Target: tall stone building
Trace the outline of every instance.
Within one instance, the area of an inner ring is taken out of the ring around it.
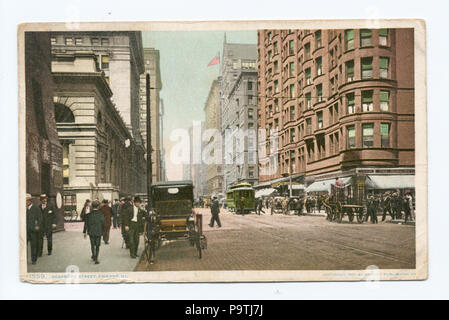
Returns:
[[[37,198],[44,193],[48,195],[50,202],[54,204],[58,213],[57,230],[63,230],[64,222],[62,202],[63,187],[62,166],[62,147],[59,141],[56,127],[53,100],[54,85],[51,70],[51,57],[50,34],[43,32],[25,32],[25,80],[26,114],[25,124],[26,140],[26,192]]]
[[[413,29],[349,29],[345,30],[262,30],[258,31],[259,71],[258,79],[259,93],[259,126],[266,129],[265,152],[259,152],[259,164],[261,186],[285,179],[285,175],[291,175],[310,184],[314,181],[343,177],[356,173],[373,174],[378,181],[387,179],[391,182],[408,175],[414,176],[414,47]]]
[[[55,108],[69,117],[70,121],[64,118],[58,120],[58,134],[64,146],[64,190],[67,195],[76,195],[78,212],[84,198],[115,198],[119,195],[128,195],[145,191],[146,172],[145,149],[140,131],[139,96],[140,76],[144,71],[144,66],[141,33],[132,31],[102,32],[81,32],[51,32],[51,39],[54,79],[57,84],[55,95]]]
[[[222,147],[220,138],[213,135],[209,137],[206,137],[207,141],[205,141],[205,153],[208,152],[208,163],[204,163],[204,168],[206,168],[206,178],[207,184],[205,192],[208,195],[216,195],[223,192],[223,188],[222,157],[221,149]],[[218,80],[213,80],[204,109],[205,113],[205,130],[215,130],[218,136],[220,135],[220,112],[219,103],[218,84]]]
[[[223,48],[223,55],[219,83],[219,87],[221,123],[221,129],[223,140],[223,193],[233,184],[245,182],[255,184],[258,180],[257,155],[257,73],[256,65],[257,59],[257,45],[228,43],[225,37]]]
[[[62,150],[64,189],[65,196],[75,196],[78,214],[86,199],[106,199],[111,200],[124,195],[131,195],[145,191],[146,175],[146,168],[144,155],[129,131],[124,120],[114,104],[111,100],[112,92],[103,73],[98,67],[95,53],[83,51],[71,53],[58,53],[53,55],[52,68],[55,85],[54,96],[54,106],[58,135],[63,148]]]
[[[161,164],[162,160],[161,155],[161,119],[162,121],[160,106],[160,93],[162,86],[160,68],[160,59],[159,50],[152,48],[143,48],[144,56],[145,73],[140,76],[140,124],[139,126],[141,135],[146,147],[146,135],[147,137],[146,127],[146,74],[150,73],[150,99],[151,121],[151,130],[152,158],[153,166],[152,170],[153,178],[152,177],[153,182],[163,180],[162,175]]]

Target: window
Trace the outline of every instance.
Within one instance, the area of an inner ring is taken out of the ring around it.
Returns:
[[[350,114],[354,113],[355,111],[355,95],[354,93],[350,93],[346,95],[347,105],[347,113]]]
[[[101,68],[102,70],[107,69],[109,69],[109,56],[105,55],[101,56]]]
[[[99,38],[91,38],[91,42],[93,46],[98,46],[99,44]]]
[[[294,106],[290,106],[290,120],[294,120],[295,118],[295,108]]]
[[[295,140],[295,129],[293,128],[291,129],[290,130],[290,142],[294,142]]]
[[[274,64],[274,73],[277,73],[278,71],[278,61],[275,61]]]
[[[369,91],[362,91],[362,108],[363,112],[366,112],[373,111],[373,91],[371,90],[367,90]]]
[[[101,41],[101,45],[104,46],[108,46],[109,44],[109,38],[102,38]]]
[[[323,99],[322,94],[322,84],[320,84],[316,86],[316,90],[317,94],[318,102],[322,102]]]
[[[385,57],[381,57],[379,61],[380,73],[380,78],[387,79],[388,77],[389,62],[389,58]]]
[[[371,29],[361,29],[360,32],[360,43],[361,47],[370,46],[372,43],[371,38],[372,40],[372,33]]]
[[[307,68],[305,71],[306,83],[306,85],[310,85],[311,83],[311,68]]]
[[[315,41],[316,48],[320,48],[322,46],[321,35],[321,31],[317,31],[315,34],[315,39],[316,43]]]
[[[53,45],[57,44],[57,39],[55,37],[51,37],[51,45]]]
[[[374,126],[372,123],[370,124],[363,124],[362,127],[362,137],[363,147],[373,147]]]
[[[65,38],[65,44],[68,45],[73,45],[73,38]]]
[[[307,118],[309,119],[306,119],[306,135],[311,135],[312,133],[312,122],[311,118]]]
[[[274,87],[275,93],[278,93],[279,91],[279,87],[278,80],[275,80],[274,83]]]
[[[248,124],[248,128],[250,129],[254,128],[254,123],[250,122]]]
[[[346,72],[346,81],[349,82],[353,81],[354,79],[354,61],[352,60],[345,62]]]
[[[289,42],[289,54],[292,55],[294,54],[294,42],[295,41],[291,40]]]
[[[355,148],[356,144],[355,143],[355,127],[353,126],[348,126],[347,129],[348,144],[348,148]]]
[[[317,119],[318,129],[322,129],[323,127],[323,114],[321,111],[317,113]]]
[[[295,98],[295,85],[293,84],[292,83],[289,87],[289,97],[291,98]]]
[[[274,42],[273,46],[274,54],[277,54],[278,52],[278,43],[276,42]]]
[[[307,110],[311,109],[311,93],[306,93],[305,98],[306,96],[306,106]]]
[[[389,91],[380,91],[380,110],[383,111],[389,111]]]
[[[63,184],[69,184],[69,144],[66,143],[62,145],[63,149],[63,152],[62,156],[63,160],[62,166],[63,164]]]
[[[248,119],[253,119],[253,109],[248,109]]]
[[[388,46],[388,29],[379,29],[379,45],[382,46]]]
[[[248,81],[247,88],[248,90],[252,90],[252,83],[253,85],[252,81]]]
[[[273,108],[271,104],[269,107],[269,116],[271,117],[273,114]]]
[[[318,57],[316,60],[316,72],[318,76],[322,74],[322,57]]]
[[[289,65],[289,75],[290,77],[294,76],[295,67],[294,62],[290,62]]]
[[[349,50],[354,49],[354,30],[346,30],[345,33],[345,50]]]
[[[248,170],[248,174],[249,178],[254,178],[254,167],[249,167]]]
[[[81,38],[75,38],[75,45],[82,45],[83,43],[83,39]]]
[[[373,58],[371,57],[361,58],[362,77],[362,79],[367,79],[372,78],[372,62]]]
[[[268,61],[271,61],[272,59],[272,51],[270,51],[272,50],[268,51]]]
[[[268,32],[268,36],[267,39],[268,37],[268,42],[271,43],[272,37],[272,36],[271,32]]]
[[[279,107],[278,100],[277,98],[275,99],[274,100],[275,108],[275,112],[278,112],[279,111]]]
[[[306,44],[305,43],[304,49],[305,47],[305,60],[311,59],[310,58],[310,42]]]
[[[381,146],[384,147],[388,147],[390,146],[389,139],[390,124],[386,123],[381,123]]]

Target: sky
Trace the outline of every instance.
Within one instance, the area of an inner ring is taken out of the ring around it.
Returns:
[[[205,121],[204,107],[212,83],[219,75],[220,65],[207,66],[216,55],[221,56],[225,31],[143,31],[142,35],[144,48],[154,48],[160,51],[160,64],[162,83],[162,89],[159,95],[164,102],[165,115],[163,119],[164,133],[163,131],[167,176],[168,180],[178,180],[182,178],[182,165],[171,163],[170,158],[170,149],[175,142],[170,142],[170,133],[174,130],[180,128],[188,129],[196,121]],[[244,43],[257,44],[257,31],[226,31],[226,38],[228,43]]]

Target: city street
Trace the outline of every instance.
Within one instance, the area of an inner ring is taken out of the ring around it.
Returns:
[[[143,258],[136,271],[154,270],[159,271],[204,270],[346,270],[358,270],[374,265],[382,269],[415,268],[415,226],[380,222],[376,226],[369,223],[358,224],[345,221],[341,224],[328,222],[324,216],[292,216],[263,214],[259,216],[253,213],[245,216],[237,215],[222,210],[220,216],[223,228],[211,228],[207,225],[210,218],[210,209],[195,209],[204,214],[204,233],[207,238],[208,248],[203,251],[203,259],[198,259],[197,251],[185,241],[166,243],[157,251],[156,263],[150,266]]]

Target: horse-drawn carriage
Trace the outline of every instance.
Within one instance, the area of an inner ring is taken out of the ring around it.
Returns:
[[[335,183],[331,185],[330,195],[325,198],[323,202],[327,214],[326,218],[330,221],[342,222],[345,215],[348,216],[348,220],[352,223],[355,216],[358,223],[363,223],[364,219],[364,214],[365,208],[364,204],[365,192],[365,185],[360,183],[360,179],[355,178],[351,179],[351,183],[344,185],[338,178]]]
[[[207,242],[202,230],[202,215],[195,212],[193,208],[193,185],[191,181],[172,181],[170,182],[159,182],[152,185],[151,192],[152,210],[145,220],[145,244],[146,242],[145,254],[149,262],[153,262],[155,257],[156,250],[159,249],[164,241],[185,240],[195,247],[198,252],[199,259],[202,259],[202,250],[207,247]]]

